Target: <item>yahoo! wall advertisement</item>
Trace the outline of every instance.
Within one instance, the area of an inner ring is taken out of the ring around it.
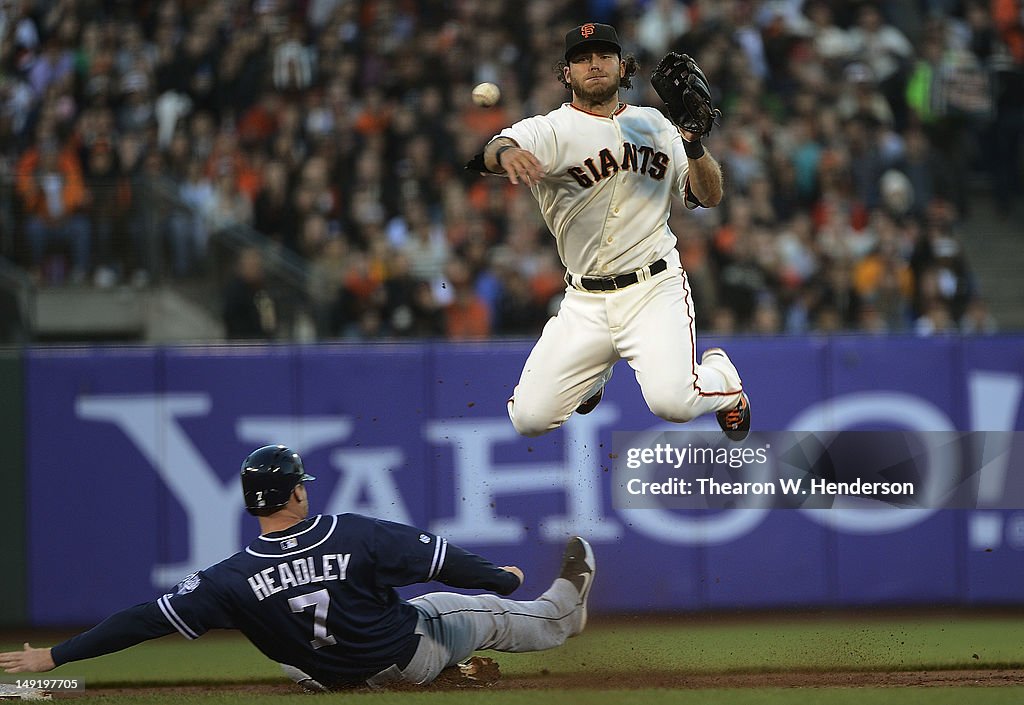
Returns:
[[[29,619],[35,625],[94,622],[123,607],[155,598],[180,579],[243,548],[259,531],[241,504],[239,464],[254,447],[274,442],[294,447],[317,480],[310,485],[312,509],[324,513],[358,512],[412,524],[526,573],[524,600],[542,592],[556,572],[564,539],[577,532],[592,541],[600,564],[591,603],[596,611],[633,611],[912,604],[1009,604],[1024,597],[1024,502],[1017,488],[1024,389],[1024,338],[940,339],[841,338],[740,340],[726,346],[745,380],[757,430],[804,440],[808,432],[897,431],[932,444],[923,464],[899,475],[920,482],[936,458],[976,457],[977,466],[962,474],[972,494],[968,504],[901,502],[752,504],[720,497],[703,505],[622,501],[622,438],[669,439],[679,430],[715,437],[713,415],[682,426],[662,422],[648,411],[628,363],[621,361],[601,403],[591,415],[572,417],[562,429],[539,438],[517,437],[504,408],[530,347],[528,343],[57,349],[31,349],[25,359]],[[445,588],[437,583],[407,588],[404,595]],[[976,448],[958,456],[967,437]]]

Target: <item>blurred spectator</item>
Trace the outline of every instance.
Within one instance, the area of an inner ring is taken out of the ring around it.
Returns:
[[[34,268],[43,267],[45,255],[53,253],[49,247],[55,243],[70,247],[72,268],[71,277],[73,281],[82,281],[90,268],[91,244],[91,226],[84,212],[86,193],[84,181],[77,157],[70,149],[60,147],[52,137],[46,135],[40,142],[25,151],[16,167],[17,189],[26,210],[25,229],[31,251],[31,262]],[[47,280],[59,283],[65,279],[62,262],[57,262],[42,275]]]
[[[784,287],[793,290],[798,289],[818,271],[820,265],[817,253],[812,221],[806,213],[799,213],[787,222],[775,240],[779,258],[779,276]]]
[[[780,332],[782,329],[778,306],[772,297],[764,297],[757,305],[754,312],[752,329],[755,334],[762,335],[772,335]]]
[[[452,300],[445,309],[445,328],[447,337],[451,339],[477,339],[486,338],[491,332],[490,316],[486,304],[475,292],[469,268],[462,259],[452,259],[446,269],[447,283],[453,290]]]
[[[301,22],[293,21],[288,28],[287,34],[274,49],[273,70],[274,85],[279,89],[290,90],[302,90],[308,88],[314,80],[315,51],[304,43],[305,39],[305,29]]]
[[[718,279],[717,300],[731,311],[737,326],[744,328],[752,324],[755,308],[760,294],[769,291],[772,285],[771,275],[758,260],[758,253],[754,246],[754,226],[749,202],[741,198],[735,198],[730,201],[728,221],[716,232],[713,255],[717,265]]]
[[[807,15],[811,23],[810,32],[814,44],[814,48],[818,55],[835,66],[844,63],[854,51],[853,39],[848,32],[835,24],[831,4],[825,0],[809,0],[804,6],[804,11]]]
[[[178,186],[178,195],[185,209],[177,209],[169,215],[168,224],[173,273],[179,277],[185,277],[203,269],[208,247],[209,233],[208,223],[213,222],[213,211],[216,201],[216,193],[212,183],[205,175],[199,159],[190,159],[187,164],[185,178]]]
[[[373,266],[372,260],[365,252],[353,251],[345,258],[342,279],[329,314],[329,337],[378,337],[386,332],[385,324],[381,312],[385,303],[385,292],[382,286],[383,272]]]
[[[223,318],[226,336],[230,340],[270,340],[274,337],[276,326],[276,312],[274,302],[265,286],[263,256],[257,248],[246,248],[239,253],[234,273],[225,288]]]
[[[905,35],[897,28],[886,23],[880,9],[869,1],[861,5],[858,13],[856,26],[849,30],[850,54],[869,66],[894,115],[898,128],[904,124],[905,105],[902,88],[905,74],[913,57],[913,47]]]
[[[643,58],[656,64],[665,54],[677,38],[687,33],[691,27],[688,6],[676,0],[656,0],[650,2],[637,23],[637,40],[644,50]]]
[[[494,314],[495,328],[503,335],[528,336],[542,326],[545,320],[544,311],[535,304],[528,279],[514,266],[509,263],[498,266],[498,276],[500,284],[500,294]]]
[[[432,282],[441,280],[445,265],[448,260],[448,248],[443,229],[427,220],[426,215],[417,211],[409,225],[408,237],[398,247],[409,261],[411,274],[419,279]]]
[[[125,246],[127,217],[131,199],[131,184],[119,172],[116,155],[110,143],[104,140],[96,140],[86,154],[85,179],[92,230],[95,236],[96,268],[94,275],[96,284],[101,287],[114,285],[123,272],[122,250]]]
[[[715,334],[725,336],[736,333],[736,325],[735,316],[730,308],[720,306],[714,310],[711,319],[710,331]]]
[[[349,252],[346,240],[341,237],[333,237],[324,242],[317,257],[310,263],[308,294],[313,307],[314,319],[318,335],[322,337],[336,337],[341,331],[335,328],[332,316],[342,290],[347,269]]]
[[[296,228],[296,216],[294,206],[289,196],[289,178],[286,163],[273,158],[264,165],[261,189],[257,195],[253,209],[253,227],[276,243],[294,251],[298,251]]]
[[[938,303],[947,310],[948,317],[955,321],[963,315],[968,303],[974,296],[974,285],[961,244],[953,229],[953,212],[946,204],[935,203],[929,213],[926,227],[919,236],[909,260],[918,286],[915,293],[914,310],[919,316],[928,314],[934,303]]]
[[[848,64],[843,73],[843,87],[836,105],[839,116],[847,120],[855,118],[881,125],[893,125],[893,112],[887,100],[878,89],[872,69],[862,62]]]
[[[442,312],[433,299],[430,286],[412,275],[409,261],[402,253],[395,253],[391,263],[391,273],[384,285],[385,293],[383,314],[392,334],[401,337],[435,337],[443,335],[444,331]]]
[[[865,304],[860,311],[857,330],[876,335],[882,335],[888,333],[892,330],[888,322],[880,310],[871,304]]]
[[[860,314],[862,301],[853,284],[849,263],[839,261],[829,263],[816,283],[818,298],[814,313],[819,329],[826,331],[837,329],[856,327]]]
[[[158,125],[158,145],[162,148],[168,148],[182,117],[186,116],[192,108],[191,100],[186,95],[172,91],[164,91],[155,102],[154,114]]]
[[[960,332],[967,335],[991,335],[997,333],[999,328],[995,319],[991,314],[985,301],[976,297],[969,302],[964,314],[959,321]]]
[[[121,84],[122,102],[118,114],[118,125],[121,130],[127,132],[138,132],[146,129],[156,119],[155,104],[151,95],[148,77],[141,71],[131,71],[122,78]]]
[[[302,167],[300,179],[294,191],[294,216],[300,222],[311,216],[318,216],[337,223],[340,217],[341,210],[340,199],[334,186],[332,186],[327,162],[323,157],[314,156],[307,160]],[[311,253],[300,239],[297,250],[305,256],[309,257]]]
[[[954,321],[947,306],[936,300],[932,300],[926,306],[924,312],[916,321],[914,329],[918,336],[926,337],[953,333],[957,330]]]
[[[282,96],[279,92],[271,90],[264,90],[260,94],[257,102],[240,115],[238,127],[240,139],[247,144],[257,144],[270,140],[278,130],[278,117],[282,109]]]
[[[51,84],[57,83],[73,72],[74,58],[72,52],[61,45],[60,41],[55,36],[46,41],[42,53],[33,61],[28,73],[28,81],[36,96],[43,96]]]
[[[546,249],[538,260],[538,267],[530,279],[530,286],[534,304],[542,311],[548,311],[553,315],[557,310],[557,305],[561,300],[565,288],[564,270],[556,253]]]
[[[241,190],[233,170],[228,167],[215,176],[211,203],[207,216],[208,227],[212,233],[238,225],[250,225],[252,220],[252,205],[249,199]]]
[[[903,172],[890,168],[881,174],[878,187],[880,202],[882,208],[879,212],[896,218],[908,215],[916,203],[914,187],[910,180]]]
[[[768,228],[776,226],[779,220],[773,195],[773,189],[771,181],[765,176],[759,174],[751,179],[748,185],[748,196],[750,205],[752,222],[757,225]]]
[[[905,328],[910,315],[910,304],[913,296],[914,280],[909,265],[898,256],[890,243],[880,246],[870,254],[855,264],[852,274],[853,288],[859,301],[865,302],[858,314],[861,318],[860,328],[864,325],[864,309],[869,308],[871,317],[878,320],[885,330],[899,331]]]

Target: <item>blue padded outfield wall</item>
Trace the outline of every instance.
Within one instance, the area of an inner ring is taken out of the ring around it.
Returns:
[[[707,510],[615,509],[609,496],[612,431],[674,428],[650,415],[627,363],[620,363],[602,404],[590,416],[574,416],[561,430],[538,439],[517,438],[504,408],[530,347],[528,342],[468,344],[32,349],[25,356],[29,619],[35,625],[91,623],[120,608],[157,597],[179,579],[242,548],[259,529],[242,507],[237,476],[241,460],[256,446],[279,441],[299,450],[316,481],[310,487],[314,512],[362,512],[420,526],[504,564],[518,564],[527,572],[524,600],[544,590],[556,571],[565,537],[576,532],[592,539],[600,564],[591,604],[597,610],[629,611],[913,604],[1004,604],[1024,602],[1024,510]],[[921,430],[1023,430],[1024,338],[936,339],[839,337],[831,339],[744,339],[727,344],[752,399],[756,426],[769,431],[893,427]],[[714,428],[714,417],[704,417],[688,427]],[[409,595],[443,587],[435,584],[405,589]]]

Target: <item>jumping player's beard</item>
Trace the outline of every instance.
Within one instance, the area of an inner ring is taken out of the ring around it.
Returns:
[[[595,106],[603,105],[611,101],[617,97],[619,87],[616,79],[607,85],[603,85],[592,88],[588,88],[585,84],[587,79],[581,81],[571,77],[570,84],[574,95],[580,99],[582,103]]]

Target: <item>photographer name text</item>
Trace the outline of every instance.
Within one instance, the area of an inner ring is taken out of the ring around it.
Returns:
[[[851,482],[838,482],[817,478],[806,480],[802,478],[784,478],[758,482],[720,481],[713,478],[697,478],[690,480],[674,478],[656,482],[645,481],[638,478],[632,478],[626,484],[626,491],[632,495],[670,495],[681,496],[696,495],[709,496],[732,495],[738,496],[783,495],[805,496],[810,495],[841,496],[911,496],[915,494],[914,484],[910,482],[865,481],[859,478]]]

